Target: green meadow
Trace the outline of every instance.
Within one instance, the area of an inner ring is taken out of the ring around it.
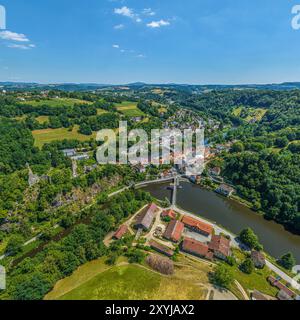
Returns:
[[[87,141],[91,139],[91,138],[95,138],[95,132],[93,135],[89,136],[84,135],[79,133],[78,130],[78,126],[74,126],[73,130],[71,132],[68,128],[48,129],[36,130],[32,131],[33,136],[35,141],[35,146],[41,148],[44,144],[49,143],[55,141],[59,141],[67,139],[68,140],[72,140]]]
[[[73,105],[78,104],[91,104],[91,102],[86,101],[77,99],[67,98],[59,98],[55,99],[51,99],[31,100],[23,102],[22,103],[22,104],[26,104],[34,106],[41,106],[46,105],[52,107],[75,106]]]
[[[137,107],[137,102],[134,102],[126,101],[119,104],[115,104],[115,106],[119,112],[120,112],[126,116],[129,117],[137,117],[146,115]]]

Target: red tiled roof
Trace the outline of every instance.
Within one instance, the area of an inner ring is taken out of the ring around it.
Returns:
[[[222,236],[218,235],[213,235],[212,238],[211,242],[209,244],[209,249],[213,251],[213,252],[218,251],[225,256],[229,256],[230,252],[230,240]]]
[[[184,216],[182,220],[182,224],[183,223],[188,226],[194,228],[198,229],[200,231],[204,232],[208,234],[212,234],[213,230],[213,227],[210,225],[198,220],[193,218],[189,216]]]
[[[121,239],[123,236],[128,230],[128,229],[126,225],[121,225],[117,231],[115,233],[113,237],[117,239]]]
[[[273,276],[269,276],[268,281],[274,286],[283,291],[290,296],[293,297],[296,295],[295,292],[294,292],[288,288],[282,283],[274,278]]]
[[[201,256],[205,257],[208,253],[208,247],[207,245],[193,239],[189,238],[185,238],[182,244],[182,249],[187,252]]]
[[[172,220],[168,225],[166,230],[164,234],[164,237],[171,240],[175,242],[177,242],[180,240],[182,233],[184,229],[184,224],[181,222],[176,220]]]
[[[170,209],[171,210],[164,210],[162,213],[162,217],[168,217],[172,219],[176,219],[176,215],[174,211]]]

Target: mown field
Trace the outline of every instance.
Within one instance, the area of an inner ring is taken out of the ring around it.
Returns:
[[[49,116],[38,116],[37,118],[36,116],[36,121],[37,121],[41,124],[45,123],[49,121]]]
[[[98,108],[97,111],[97,115],[101,115],[107,113],[107,111],[100,108]]]
[[[233,251],[238,263],[237,265],[230,267],[226,264],[228,268],[230,268],[233,274],[235,279],[246,289],[251,290],[258,290],[268,295],[275,297],[278,292],[276,288],[271,286],[267,280],[268,276],[273,275],[270,269],[266,267],[261,270],[256,268],[250,275],[243,272],[239,269],[238,264],[245,260],[246,256],[244,253],[239,250],[234,249]]]
[[[143,112],[137,108],[137,102],[134,102],[126,101],[119,104],[115,104],[115,106],[119,112],[123,113],[125,116],[132,117],[137,117],[146,115]]]
[[[105,260],[102,258],[95,261],[87,263],[76,271],[69,277],[58,282],[53,290],[44,298],[48,300],[143,300],[151,299],[158,300],[162,299],[171,300],[175,299],[186,300],[202,300],[206,297],[208,290],[200,284],[208,282],[206,275],[207,270],[193,268],[188,265],[176,268],[176,273],[172,276],[165,276],[151,270],[147,267],[140,265],[130,265],[124,261],[118,261],[119,265],[112,267],[107,266],[104,262]]]
[[[78,132],[78,126],[74,126],[73,130],[71,131],[70,132],[68,128],[48,129],[36,130],[32,131],[33,136],[35,141],[35,146],[41,148],[45,143],[49,143],[53,141],[60,141],[66,139],[70,139],[68,140],[75,139],[81,141],[87,141],[96,136],[96,133],[90,136],[83,135]]]
[[[258,122],[262,120],[267,111],[266,109],[258,108],[248,108],[246,109],[242,107],[237,107],[239,108],[235,108],[232,112],[233,115],[237,117],[241,117],[243,119],[247,122],[254,120]]]
[[[26,104],[34,106],[41,106],[46,105],[52,107],[74,106],[76,104],[91,104],[91,102],[86,101],[77,99],[67,98],[58,98],[56,99],[51,99],[31,100],[23,102],[22,103],[22,104]]]

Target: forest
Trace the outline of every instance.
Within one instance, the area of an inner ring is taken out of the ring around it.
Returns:
[[[81,265],[87,262],[109,254],[109,249],[105,247],[102,241],[107,233],[115,229],[123,219],[128,217],[134,213],[146,203],[150,201],[151,197],[146,193],[138,190],[139,191],[128,191],[112,199],[105,203],[105,207],[97,204],[82,213],[82,217],[89,217],[89,224],[81,224],[75,225],[69,235],[58,242],[54,242],[50,241],[42,251],[32,258],[26,258],[11,270],[8,282],[8,288],[3,294],[2,298],[6,299],[23,300],[41,300],[53,287],[56,282],[60,279],[70,275]]]

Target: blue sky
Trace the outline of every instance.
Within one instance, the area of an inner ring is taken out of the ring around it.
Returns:
[[[0,5],[5,6],[7,14],[6,30],[0,30],[0,81],[69,82],[87,82],[119,84],[140,81],[151,83],[179,83],[212,84],[265,83],[289,81],[300,81],[300,32],[291,28],[292,10],[293,5],[300,4],[300,0],[125,0],[0,0]]]

